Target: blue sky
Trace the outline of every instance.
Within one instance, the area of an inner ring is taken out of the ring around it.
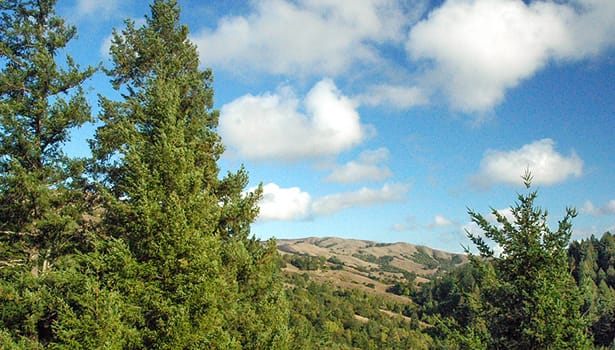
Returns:
[[[443,1],[403,0],[302,0],[214,1],[180,0],[183,22],[189,25],[192,41],[198,46],[203,67],[212,67],[215,77],[215,107],[221,111],[219,131],[227,148],[221,162],[222,170],[235,170],[243,163],[250,172],[251,187],[262,183],[265,191],[260,217],[251,230],[259,237],[295,238],[309,236],[336,236],[388,242],[403,241],[458,252],[468,243],[463,230],[477,230],[469,221],[467,207],[488,215],[491,207],[504,212],[524,190],[520,178],[527,167],[533,172],[541,206],[549,210],[554,226],[569,205],[580,210],[574,222],[574,239],[615,230],[615,56],[615,2],[609,0],[530,1],[508,0],[451,0]],[[149,11],[146,1],[80,0],[62,1],[57,11],[78,27],[79,37],[68,49],[81,64],[109,63],[107,54],[112,28],[121,28],[126,17],[140,22]],[[91,137],[95,126],[91,125],[76,131],[68,148],[72,154],[88,154],[86,139]],[[107,78],[101,73],[87,83],[96,112],[96,93],[112,94]]]

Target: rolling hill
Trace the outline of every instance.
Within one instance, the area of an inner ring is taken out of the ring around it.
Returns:
[[[283,271],[287,274],[306,274],[313,280],[343,288],[358,288],[368,292],[386,296],[399,301],[409,301],[409,299],[393,292],[392,286],[422,283],[436,276],[438,272],[446,271],[468,261],[467,256],[463,254],[455,254],[407,243],[379,243],[370,241],[329,237],[321,238],[312,237],[300,239],[277,239],[278,250],[286,263]]]

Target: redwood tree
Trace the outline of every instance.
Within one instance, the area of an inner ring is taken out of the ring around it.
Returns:
[[[188,27],[179,23],[180,11],[176,1],[155,0],[145,25],[137,27],[133,21],[127,21],[125,29],[114,34],[111,50],[112,66],[108,71],[113,85],[123,96],[118,102],[101,96],[101,125],[91,146],[96,159],[95,176],[99,182],[105,206],[102,229],[105,234],[126,242],[132,255],[139,265],[136,281],[124,290],[131,302],[142,310],[140,327],[144,346],[148,348],[267,348],[285,348],[287,340],[287,312],[275,262],[276,252],[274,244],[265,245],[250,237],[249,227],[258,214],[257,202],[262,190],[246,194],[247,174],[243,169],[220,178],[217,162],[224,149],[217,131],[218,112],[213,109],[213,76],[210,69],[201,70],[197,48],[188,39]]]

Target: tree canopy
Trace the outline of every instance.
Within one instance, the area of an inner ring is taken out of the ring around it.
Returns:
[[[566,214],[554,231],[549,228],[547,211],[536,206],[537,191],[531,191],[531,173],[522,176],[529,193],[518,195],[518,202],[510,209],[511,221],[502,213],[494,209],[490,212],[496,219],[496,223],[490,222],[482,215],[470,209],[469,214],[473,222],[481,228],[482,235],[467,233],[481,255],[471,259],[474,266],[480,270],[480,314],[487,322],[483,340],[488,348],[507,349],[576,349],[587,348],[590,342],[585,321],[581,315],[581,301],[578,289],[570,273],[567,250],[572,231],[571,221],[576,215],[575,209],[567,209]],[[501,251],[497,256],[488,241],[498,246]]]
[[[55,14],[53,0],[26,1],[4,0],[0,2],[0,251],[0,299],[2,310],[0,321],[0,335],[4,347],[34,348],[39,341],[44,344],[53,339],[52,330],[61,304],[56,295],[56,271],[62,266],[64,257],[87,248],[91,242],[87,233],[84,215],[87,211],[84,175],[84,161],[69,157],[63,153],[63,146],[69,139],[69,131],[91,120],[90,111],[81,84],[96,72],[92,67],[80,68],[68,54],[63,62],[58,58],[76,34],[76,30]]]
[[[63,156],[61,145],[67,140],[68,131],[92,119],[80,84],[95,72],[91,67],[81,72],[69,56],[65,69],[56,68],[55,56],[76,33],[74,27],[67,27],[53,12],[54,1],[2,1],[2,53],[6,60],[2,74],[2,179],[2,260],[7,266],[32,264],[32,273],[18,272],[13,276],[26,286],[16,286],[9,277],[3,278],[3,298],[14,314],[5,313],[2,324],[16,344],[23,339],[81,347],[111,345],[122,348],[286,348],[288,312],[281,283],[277,277],[275,243],[264,244],[250,236],[249,226],[256,218],[261,189],[246,194],[247,172],[243,169],[220,177],[217,161],[224,150],[217,132],[218,111],[213,110],[213,72],[201,69],[196,47],[188,40],[188,27],[179,23],[180,10],[176,1],[155,0],[143,27],[127,20],[125,29],[115,32],[111,49],[112,66],[105,70],[122,98],[116,101],[100,95],[100,125],[91,144],[93,159],[86,165]],[[87,197],[83,192],[86,182],[93,191]],[[69,99],[62,97],[74,90]],[[54,267],[54,259],[63,261]]]
[[[63,19],[55,15],[54,8],[55,0],[27,1],[0,1],[1,16],[0,29],[0,52],[2,59],[2,68],[0,76],[0,230],[13,250],[9,253],[11,265],[20,264],[40,272],[48,270],[56,258],[72,248],[76,242],[83,200],[82,179],[83,162],[64,155],[62,147],[69,139],[69,131],[91,120],[90,111],[81,86],[95,71],[91,66],[82,70],[69,55],[63,64],[57,63],[57,57],[76,34],[75,28],[65,24]]]

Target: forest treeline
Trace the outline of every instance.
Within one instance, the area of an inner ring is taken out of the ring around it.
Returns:
[[[56,0],[0,0],[0,349],[430,349],[578,349],[613,345],[615,250],[612,235],[569,244],[574,210],[569,210],[554,232],[546,225],[546,213],[535,206],[536,192],[530,189],[531,175],[525,177],[529,192],[518,196],[512,223],[494,211],[499,223],[492,224],[475,212],[469,214],[484,232],[484,236],[470,236],[478,251],[465,266],[421,286],[403,285],[404,303],[354,290],[340,289],[310,281],[307,275],[282,275],[275,241],[261,242],[249,233],[257,214],[262,188],[247,193],[248,175],[244,168],[222,175],[217,163],[225,148],[216,130],[219,114],[213,107],[213,72],[202,68],[197,49],[190,41],[188,27],[180,23],[180,9],[176,0],[154,0],[143,26],[127,19],[124,27],[113,32],[109,67],[78,65],[66,51],[78,31],[55,13]],[[71,131],[92,121],[98,127],[90,143],[91,158],[75,158],[63,152]],[[107,75],[118,96],[98,96],[99,114],[93,115],[82,84],[100,71]],[[496,256],[484,237],[501,246],[502,253]],[[320,269],[322,260],[294,260]]]
[[[485,305],[481,303],[481,296],[484,292],[484,274],[472,264],[468,264],[455,270],[440,276],[412,291],[412,298],[416,303],[420,319],[435,326],[427,330],[439,348],[472,348],[469,337],[485,336],[485,331],[494,320],[491,318],[483,319]],[[576,303],[587,331],[587,337],[592,340],[592,345],[586,347],[598,349],[615,349],[615,236],[609,232],[605,232],[600,239],[593,236],[586,239],[571,242],[567,250],[568,266],[573,282]],[[512,322],[513,309],[507,309],[511,314],[505,321]],[[538,348],[560,348],[555,346],[537,347]]]

